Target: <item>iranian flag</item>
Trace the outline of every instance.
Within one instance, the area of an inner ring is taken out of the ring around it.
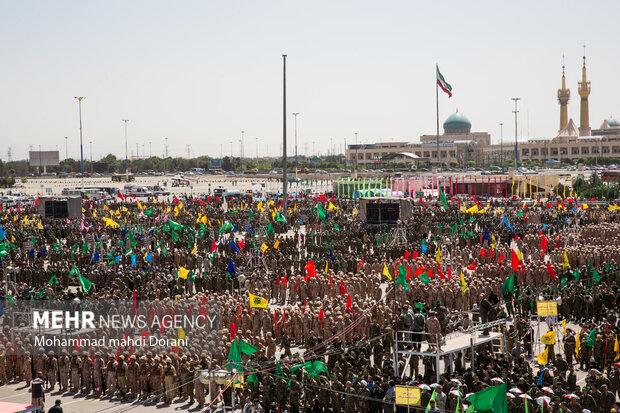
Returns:
[[[449,97],[453,96],[452,95],[452,88],[450,84],[446,82],[444,78],[439,70],[438,66],[436,66],[437,84],[444,92],[448,94]]]

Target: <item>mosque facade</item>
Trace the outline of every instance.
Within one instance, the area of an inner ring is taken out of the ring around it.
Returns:
[[[472,132],[472,123],[465,115],[457,110],[443,122],[443,134],[422,135],[419,142],[382,142],[371,144],[348,145],[346,155],[348,164],[371,165],[387,159],[412,163],[420,161],[438,162],[437,140],[439,143],[439,155],[441,163],[462,166],[473,164],[477,166],[492,164],[496,165],[515,158],[515,146],[514,139],[506,138],[502,144],[491,144],[491,135],[487,132]],[[582,70],[582,78],[578,85],[578,92],[580,100],[580,112],[579,127],[573,120],[568,118],[568,105],[570,98],[570,90],[566,86],[564,66],[562,72],[562,87],[556,92],[560,109],[559,133],[551,139],[533,139],[518,143],[519,161],[536,161],[540,163],[574,161],[586,158],[599,157],[611,157],[620,158],[620,121],[612,116],[604,120],[599,129],[591,129],[589,119],[589,97],[592,84],[587,80],[586,59],[584,55]]]

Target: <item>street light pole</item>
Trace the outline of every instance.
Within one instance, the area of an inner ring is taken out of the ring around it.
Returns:
[[[92,154],[92,141],[93,140],[89,141],[90,151],[90,159],[91,173],[92,175],[93,170],[93,166],[92,161],[93,163]]]
[[[125,148],[126,156],[126,182],[129,182],[128,175],[128,148],[127,129],[127,122],[130,120],[124,119],[123,118],[124,126]]]
[[[513,112],[515,116],[515,172],[519,171],[518,170],[518,138],[517,140],[518,134],[518,121],[517,117],[519,112],[517,109],[518,102],[521,98],[515,97],[511,99],[514,101],[515,105],[515,109]]]
[[[283,59],[283,138],[282,153],[283,175],[283,213],[288,216],[287,201],[288,194],[287,191],[287,147],[286,149],[287,141],[287,125],[286,121],[287,117],[286,100],[286,59],[287,55],[282,55]]]
[[[79,110],[79,117],[80,139],[80,144],[81,166],[81,176],[82,190],[84,187],[84,174],[83,155],[83,151],[82,130],[82,124],[81,105],[81,101],[86,98],[83,96],[78,96],[73,98],[78,100]]]
[[[501,122],[500,125],[500,166],[503,172],[503,122]]]
[[[295,112],[297,113],[293,113],[294,119],[294,123],[295,143],[295,177],[297,181],[298,171],[298,160],[297,131],[297,116],[301,113]]]
[[[355,137],[355,142],[356,148],[355,152],[356,156],[355,163],[355,169],[357,173],[358,167],[358,139],[357,141],[358,133],[356,132],[354,133]]]
[[[65,160],[68,159],[68,137],[63,138],[65,139],[65,148],[66,152],[65,156]]]
[[[241,159],[241,168],[243,171],[243,167],[244,149],[244,131],[241,131],[241,155],[240,153]]]

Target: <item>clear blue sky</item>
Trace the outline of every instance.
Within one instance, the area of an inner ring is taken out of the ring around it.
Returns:
[[[572,94],[568,115],[579,122],[577,86],[581,72],[582,43],[587,43],[591,127],[596,128],[610,115],[620,117],[620,89],[617,21],[620,16],[620,1],[497,1],[276,1],[18,1],[0,0],[0,55],[2,59],[0,82],[0,158],[7,160],[7,147],[12,147],[13,159],[25,159],[29,145],[65,153],[65,136],[69,137],[69,157],[79,157],[78,105],[73,96],[84,95],[83,110],[85,156],[89,156],[88,142],[92,140],[94,159],[111,152],[124,158],[123,118],[129,119],[129,148],[134,154],[137,148],[160,155],[164,152],[164,137],[168,137],[171,156],[186,156],[186,145],[191,144],[191,155],[204,154],[215,156],[230,154],[230,142],[234,140],[233,151],[238,156],[241,131],[245,130],[246,156],[255,156],[257,137],[260,156],[279,152],[282,135],[282,53],[288,54],[288,113],[298,112],[299,152],[327,152],[332,138],[336,150],[341,152],[344,139],[351,144],[357,131],[360,142],[418,140],[419,135],[435,133],[435,63],[453,87],[454,96],[440,95],[441,121],[457,108],[471,119],[474,131],[489,131],[494,141],[499,141],[499,122],[504,122],[504,138],[515,136],[511,97],[520,96],[520,133],[538,138],[555,136],[560,121],[556,93],[561,81],[562,54],[566,54],[566,76]],[[289,115],[289,139],[293,141],[293,117]]]

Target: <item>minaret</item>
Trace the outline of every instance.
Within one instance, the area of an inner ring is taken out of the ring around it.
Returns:
[[[584,46],[584,51],[582,73],[582,81],[578,83],[579,87],[578,92],[581,98],[580,113],[580,119],[579,136],[591,136],[591,129],[589,125],[589,112],[588,97],[590,93],[591,89],[590,84],[586,77],[586,68],[585,45]]]
[[[570,95],[570,89],[566,89],[565,72],[564,60],[563,62],[562,70],[563,68],[562,77],[562,85],[561,89],[558,89],[557,93],[558,101],[560,105],[560,131],[564,129],[567,125],[568,121],[567,110],[567,105],[569,101]],[[563,61],[564,57],[563,55]]]

